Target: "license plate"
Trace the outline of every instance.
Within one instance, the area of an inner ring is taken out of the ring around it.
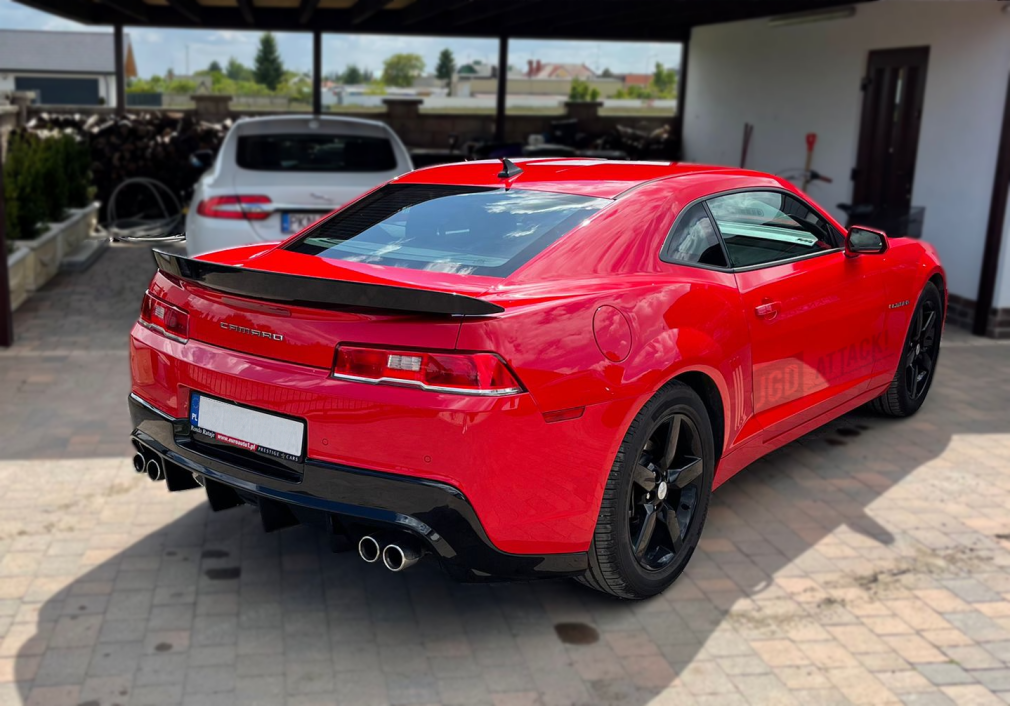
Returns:
[[[301,461],[305,430],[305,422],[262,412],[212,398],[193,392],[190,404],[190,420],[192,432],[216,441],[259,453],[290,461]]]
[[[282,212],[281,217],[281,230],[283,234],[292,234],[298,232],[311,225],[326,215],[326,213],[292,213]]]

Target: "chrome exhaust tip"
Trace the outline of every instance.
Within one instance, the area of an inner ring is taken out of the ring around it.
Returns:
[[[358,544],[358,550],[360,558],[367,563],[375,563],[379,559],[382,552],[381,548],[376,538],[370,535],[363,536]]]
[[[421,557],[421,552],[414,547],[407,545],[389,544],[384,549],[382,553],[383,562],[386,568],[393,572],[399,572],[411,567],[419,561]]]
[[[153,481],[159,481],[165,478],[163,466],[161,464],[160,459],[156,458],[152,458],[146,465],[146,471],[149,477]]]
[[[143,473],[145,470],[145,460],[143,455],[138,452],[133,458],[133,462],[132,460],[134,470],[138,473]]]

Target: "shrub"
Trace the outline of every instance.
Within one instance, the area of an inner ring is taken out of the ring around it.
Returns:
[[[576,77],[572,79],[569,96],[570,101],[595,101],[599,100],[600,94],[599,88],[591,87],[588,81]]]
[[[30,239],[38,236],[40,222],[44,219],[46,207],[45,199],[42,193],[42,175],[41,166],[37,158],[37,147],[33,146],[34,138],[24,133],[15,133],[11,132],[7,155],[4,165],[4,184],[6,215],[7,238],[11,240]]]
[[[31,239],[40,235],[42,223],[62,220],[68,207],[81,207],[87,204],[90,194],[90,157],[86,145],[67,134],[40,135],[16,130],[10,134],[7,157],[3,166],[7,235],[8,240]]]

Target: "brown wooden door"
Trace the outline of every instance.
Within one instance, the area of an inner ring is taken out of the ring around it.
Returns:
[[[853,173],[853,204],[871,204],[877,209],[904,209],[910,206],[930,47],[899,49],[870,51],[868,59],[867,72],[863,82],[864,94],[857,165]]]

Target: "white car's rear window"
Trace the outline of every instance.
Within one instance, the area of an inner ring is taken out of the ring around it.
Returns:
[[[287,134],[243,135],[238,138],[236,159],[239,167],[247,170],[289,172],[387,172],[398,168],[391,141],[381,137],[322,134],[293,133]]]
[[[420,270],[505,277],[611,201],[605,199],[576,195],[514,189],[510,190],[478,187],[390,184],[318,223],[287,248],[294,251],[326,258]]]

